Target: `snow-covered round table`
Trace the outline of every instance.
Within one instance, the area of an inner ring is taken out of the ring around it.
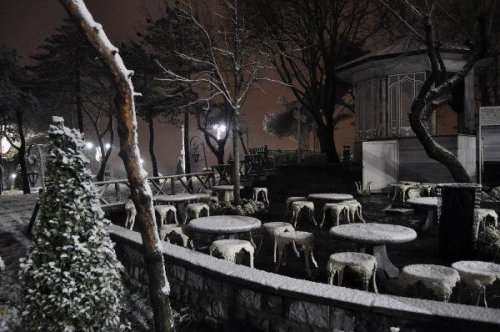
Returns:
[[[319,200],[329,202],[340,202],[346,200],[350,200],[354,198],[351,194],[339,193],[314,193],[308,195],[308,199],[311,200]]]
[[[419,197],[415,198],[407,199],[406,203],[417,207],[421,207],[427,209],[427,216],[425,221],[421,229],[423,231],[427,231],[431,227],[432,223],[437,222],[436,218],[436,214],[439,201],[437,197]]]
[[[253,217],[230,215],[219,215],[217,216],[212,216],[199,218],[191,220],[186,226],[189,232],[199,233],[211,235],[236,235],[240,233],[248,233],[250,241],[254,247],[256,247],[251,232],[261,227],[261,221]]]
[[[328,233],[332,236],[344,240],[355,242],[365,249],[377,259],[377,274],[379,278],[396,278],[399,274],[399,269],[388,259],[386,248],[386,244],[395,244],[407,242],[414,240],[417,236],[416,232],[410,228],[398,225],[374,223],[356,223],[354,224],[346,224],[332,227]]]
[[[486,296],[486,287],[492,284],[495,280],[500,279],[500,265],[495,263],[480,261],[459,261],[452,264],[452,266],[460,275],[462,283],[473,291],[477,297],[476,298],[476,305],[479,305],[482,296],[484,306],[487,307]]]

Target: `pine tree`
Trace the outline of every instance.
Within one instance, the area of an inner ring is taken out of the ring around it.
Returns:
[[[35,244],[28,257],[21,265],[22,309],[23,326],[27,330],[50,331],[113,331],[119,328],[120,299],[122,288],[119,272],[120,264],[116,258],[112,242],[106,229],[108,221],[104,219],[91,178],[91,174],[87,167],[88,159],[81,153],[84,144],[80,133],[64,126],[62,118],[54,117],[54,122],[49,131],[51,143],[47,159],[47,171],[46,190],[41,196],[40,220],[35,233]]]

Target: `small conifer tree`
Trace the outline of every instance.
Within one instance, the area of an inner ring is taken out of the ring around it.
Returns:
[[[51,142],[46,162],[47,166],[46,190],[40,197],[40,219],[35,231],[35,243],[27,259],[22,263],[20,274],[22,293],[22,302],[21,311],[23,326],[26,330],[47,331],[114,331],[120,328],[119,313],[121,309],[120,301],[122,286],[119,272],[120,264],[117,259],[106,227],[109,222],[103,216],[94,187],[91,181],[91,174],[87,167],[88,160],[82,153],[84,145],[81,134],[75,130],[65,127],[62,118],[53,117],[54,122],[49,131]]]

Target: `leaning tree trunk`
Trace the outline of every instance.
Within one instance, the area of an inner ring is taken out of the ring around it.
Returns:
[[[99,53],[110,73],[114,83],[116,91],[115,101],[118,112],[117,120],[120,143],[120,156],[123,160],[131,190],[132,198],[137,210],[137,217],[140,223],[144,254],[144,260],[148,277],[149,296],[154,315],[155,331],[171,331],[173,327],[172,313],[169,298],[170,289],[166,274],[161,244],[156,225],[152,199],[152,192],[146,178],[146,173],[140,162],[140,152],[138,147],[137,130],[137,121],[134,100],[134,91],[131,79],[132,73],[125,66],[117,48],[111,44],[100,24],[96,23],[82,0],[59,0],[76,24],[80,27],[86,37]]]
[[[240,203],[240,160],[238,143],[239,137],[239,133],[240,111],[237,107],[234,112],[233,122],[233,133],[232,137],[233,145],[233,179],[234,205],[239,205]]]
[[[21,170],[21,174],[22,188],[24,194],[29,194],[31,193],[29,180],[28,175],[26,156],[26,143],[24,131],[24,123],[23,112],[20,107],[16,111],[16,120],[18,129],[18,133],[20,138],[20,145],[18,151],[18,159],[20,166]]]
[[[155,139],[154,124],[153,118],[152,116],[148,116],[147,121],[148,119],[149,135],[149,152],[151,160],[152,166],[153,174],[154,178],[159,176],[157,160],[154,150]]]
[[[476,41],[476,47],[468,58],[464,66],[451,77],[446,78],[446,69],[439,52],[439,48],[435,40],[435,34],[433,24],[430,16],[425,16],[424,20],[426,47],[432,70],[431,74],[424,83],[418,95],[413,102],[410,109],[409,117],[410,125],[412,129],[421,143],[428,156],[442,164],[447,168],[456,182],[468,183],[472,181],[465,169],[456,156],[441,145],[437,143],[424,125],[422,118],[428,118],[435,109],[447,101],[447,97],[452,93],[453,88],[463,81],[465,77],[472,69],[477,61],[486,54],[487,48],[487,42],[485,26],[484,22],[480,20],[478,25],[479,29],[478,35],[480,40]]]
[[[410,113],[408,114],[411,128],[415,133],[418,139],[424,148],[425,151],[428,156],[442,164],[447,168],[456,182],[467,183],[471,182],[470,178],[464,167],[458,160],[456,156],[441,145],[436,142],[425,126],[421,118],[421,114],[425,106],[417,97],[412,104]]]

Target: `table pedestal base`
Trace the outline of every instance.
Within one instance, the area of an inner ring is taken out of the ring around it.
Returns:
[[[425,232],[428,231],[433,224],[435,220],[435,213],[434,209],[429,209],[427,213],[427,216],[421,229],[421,231]]]
[[[386,247],[385,245],[377,245],[370,248],[368,253],[372,254],[376,258],[377,262],[377,277],[379,280],[384,279],[393,279],[399,277],[399,270],[390,260],[387,254]]]

